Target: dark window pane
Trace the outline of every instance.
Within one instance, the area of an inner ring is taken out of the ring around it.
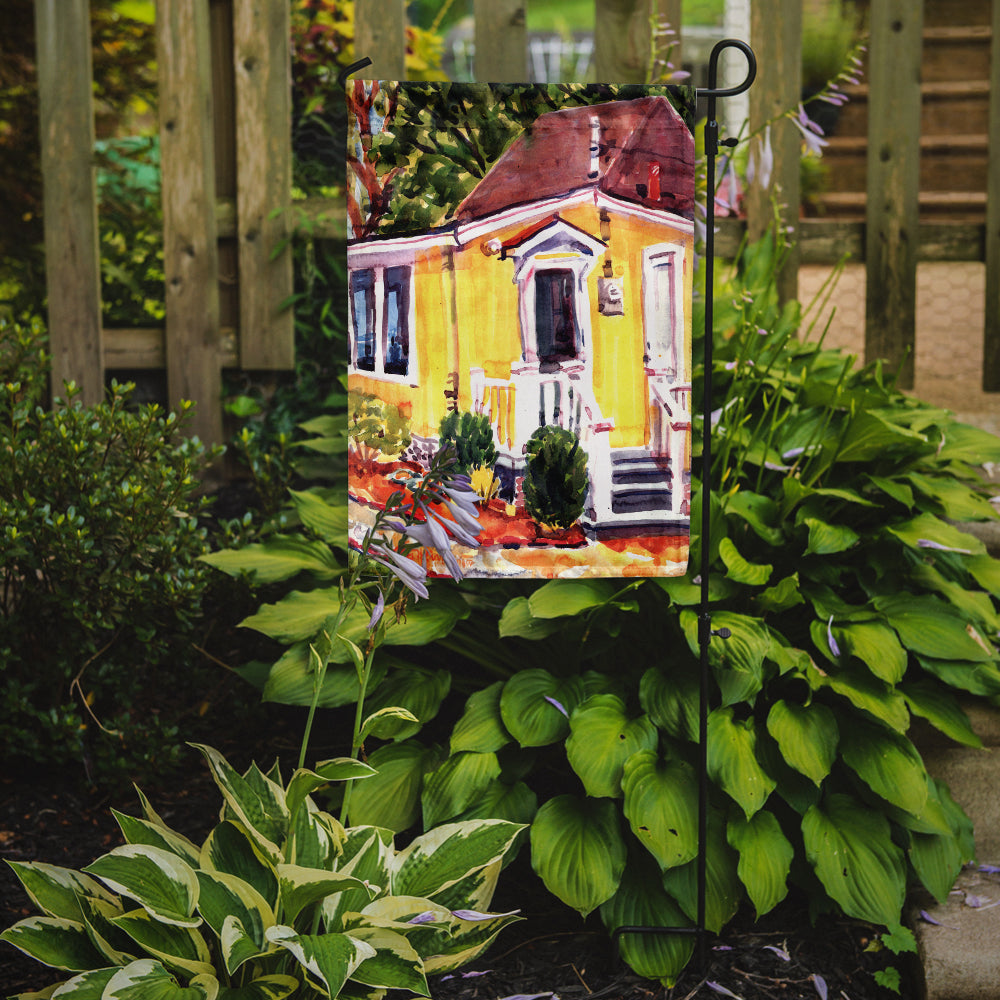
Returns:
[[[535,322],[538,358],[542,361],[558,361],[576,358],[578,353],[577,320],[575,312],[575,277],[572,271],[564,268],[538,271],[535,276]]]
[[[360,370],[375,371],[375,308],[374,273],[371,269],[352,272],[350,278],[350,299],[355,336],[353,364]]]
[[[407,375],[409,356],[409,302],[410,268],[403,266],[386,268],[385,275],[384,324],[385,330],[385,370],[387,374]]]

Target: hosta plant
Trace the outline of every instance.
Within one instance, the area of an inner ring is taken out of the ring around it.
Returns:
[[[516,915],[487,913],[502,861],[522,828],[500,820],[446,824],[397,850],[390,831],[369,825],[346,828],[316,805],[311,795],[329,782],[366,780],[374,770],[353,758],[339,758],[297,770],[285,784],[276,767],[265,773],[255,765],[241,775],[215,750],[201,746],[224,802],[220,820],[200,846],[167,826],[141,794],[142,819],[115,813],[126,841],[79,872],[42,863],[12,862],[13,869],[42,915],[26,918],[3,932],[0,938],[67,976],[59,986],[31,996],[87,1000],[276,1000],[287,997],[382,998],[391,988],[429,997],[427,975],[453,969],[476,957]]]

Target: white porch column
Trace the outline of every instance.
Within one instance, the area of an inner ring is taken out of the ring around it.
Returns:
[[[751,0],[726,0],[724,10],[724,38],[733,38],[752,44],[751,33]],[[749,100],[748,91],[727,99],[720,105],[720,121],[727,126],[726,133],[735,136],[743,122],[749,119]],[[738,51],[729,50],[722,54],[720,87],[732,87],[741,84],[746,77],[746,57]]]

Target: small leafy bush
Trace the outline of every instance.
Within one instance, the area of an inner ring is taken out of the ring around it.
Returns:
[[[488,415],[469,412],[450,411],[442,420],[439,429],[439,440],[441,449],[452,446],[457,456],[456,469],[459,473],[468,474],[480,466],[492,471],[499,456],[495,447],[492,427]]]
[[[348,425],[350,441],[364,462],[373,460],[376,452],[380,452],[384,457],[393,458],[400,456],[410,444],[409,421],[395,405],[383,401],[373,394],[351,393],[349,399],[349,418]]]
[[[527,461],[524,482],[525,505],[528,512],[539,523],[564,528],[571,527],[583,512],[588,485],[586,452],[573,432],[556,426],[539,427],[531,436],[527,444]]]
[[[186,406],[178,416],[153,407],[130,409],[130,386],[113,385],[105,403],[83,407],[73,386],[67,386],[67,399],[46,410],[37,404],[45,390],[39,326],[0,324],[0,378],[0,646],[2,681],[0,737],[5,759],[63,764],[83,759],[92,768],[124,769],[145,755],[173,752],[177,734],[148,701],[141,719],[132,714],[139,692],[154,696],[151,679],[190,663],[186,639],[196,627],[207,574],[197,559],[208,547],[197,517],[204,506],[193,498],[207,457],[205,447],[184,433]]]
[[[517,914],[487,912],[503,859],[522,828],[502,821],[448,824],[398,850],[389,831],[369,826],[345,828],[310,797],[329,782],[367,779],[374,770],[353,758],[339,758],[296,770],[286,786],[276,766],[266,773],[254,765],[241,775],[216,750],[201,746],[225,804],[219,822],[200,846],[167,826],[140,792],[143,819],[115,813],[126,841],[79,872],[43,863],[14,862],[10,865],[42,915],[26,918],[3,932],[0,938],[49,966],[73,975],[59,987],[59,995],[100,998],[161,997],[243,1000],[320,997],[379,998],[392,988],[428,997],[427,974],[450,971],[477,957]]]

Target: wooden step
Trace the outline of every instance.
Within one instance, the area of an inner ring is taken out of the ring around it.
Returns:
[[[988,80],[990,75],[990,51],[992,32],[990,25],[964,26],[942,26],[926,28],[923,34],[923,52],[921,64],[921,79],[926,83],[961,80]]]
[[[957,20],[966,25],[987,25],[991,23],[991,0],[924,0],[924,28],[953,25]]]
[[[985,217],[986,203],[986,192],[919,192],[919,213],[922,220],[932,221],[941,220],[981,223]],[[866,216],[867,198],[863,191],[848,192],[830,192],[817,196],[815,200],[825,217],[849,220],[864,220]]]
[[[920,186],[922,190],[934,191],[970,190],[986,191],[988,176],[988,143],[986,135],[922,136],[920,140]],[[867,138],[858,136],[832,136],[824,152],[824,158],[828,164],[830,185],[833,191],[861,191],[866,187],[868,144]]]

